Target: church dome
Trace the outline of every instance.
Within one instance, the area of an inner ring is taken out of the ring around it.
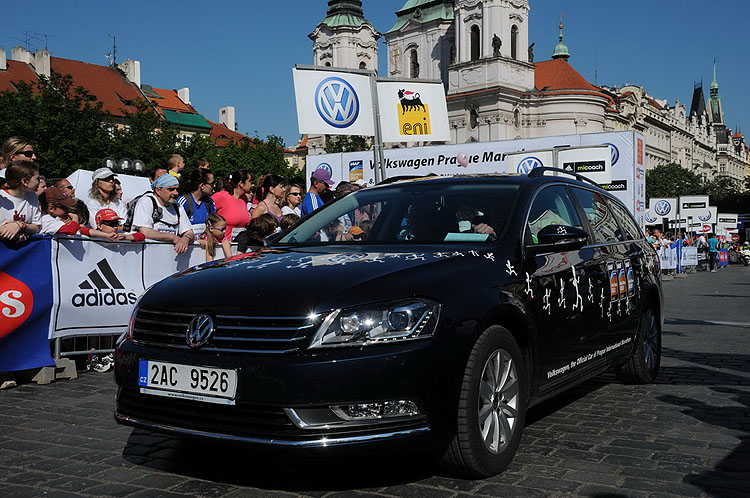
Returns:
[[[570,58],[570,54],[567,46],[561,41],[561,42],[557,44],[554,50],[552,57],[554,59],[562,58],[566,59]]]

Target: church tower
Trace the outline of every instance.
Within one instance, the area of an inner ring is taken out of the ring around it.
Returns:
[[[408,0],[402,8],[396,12],[397,19],[395,24],[385,35],[388,52],[388,76],[394,77],[442,80],[446,88],[448,81],[448,66],[455,61],[454,0]]]
[[[361,0],[329,0],[326,18],[320,22],[313,32],[308,36],[313,41],[314,65],[358,69],[378,70],[378,45],[377,41],[381,35],[364,16]]]
[[[708,104],[708,112],[709,122],[713,128],[716,137],[717,143],[725,144],[729,144],[729,136],[724,119],[724,115],[721,102],[719,95],[719,85],[717,81],[716,70],[716,61],[714,58],[714,79],[710,86],[710,96]]]
[[[532,50],[528,46],[529,16],[529,0],[456,0],[455,5],[456,62],[450,69],[450,92],[462,92],[472,89],[479,89],[498,85],[518,91],[531,91],[534,87],[534,71]]]

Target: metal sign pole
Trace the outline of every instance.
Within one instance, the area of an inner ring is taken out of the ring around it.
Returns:
[[[371,96],[373,106],[375,133],[373,140],[374,168],[375,184],[382,182],[385,178],[383,145],[378,96],[377,83],[376,77],[374,74],[370,76]]]

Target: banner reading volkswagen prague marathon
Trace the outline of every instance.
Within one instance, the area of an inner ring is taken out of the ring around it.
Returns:
[[[359,135],[375,136],[375,127],[369,75],[321,70],[294,68],[293,72],[299,130],[301,134]]]
[[[379,80],[377,85],[382,137],[383,142],[442,141],[450,141],[450,133],[444,87],[441,82],[394,82]]]

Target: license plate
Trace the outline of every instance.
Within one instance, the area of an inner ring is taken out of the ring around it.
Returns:
[[[233,405],[236,392],[237,380],[236,370],[194,366],[144,360],[139,360],[139,383],[141,393],[213,403]]]

